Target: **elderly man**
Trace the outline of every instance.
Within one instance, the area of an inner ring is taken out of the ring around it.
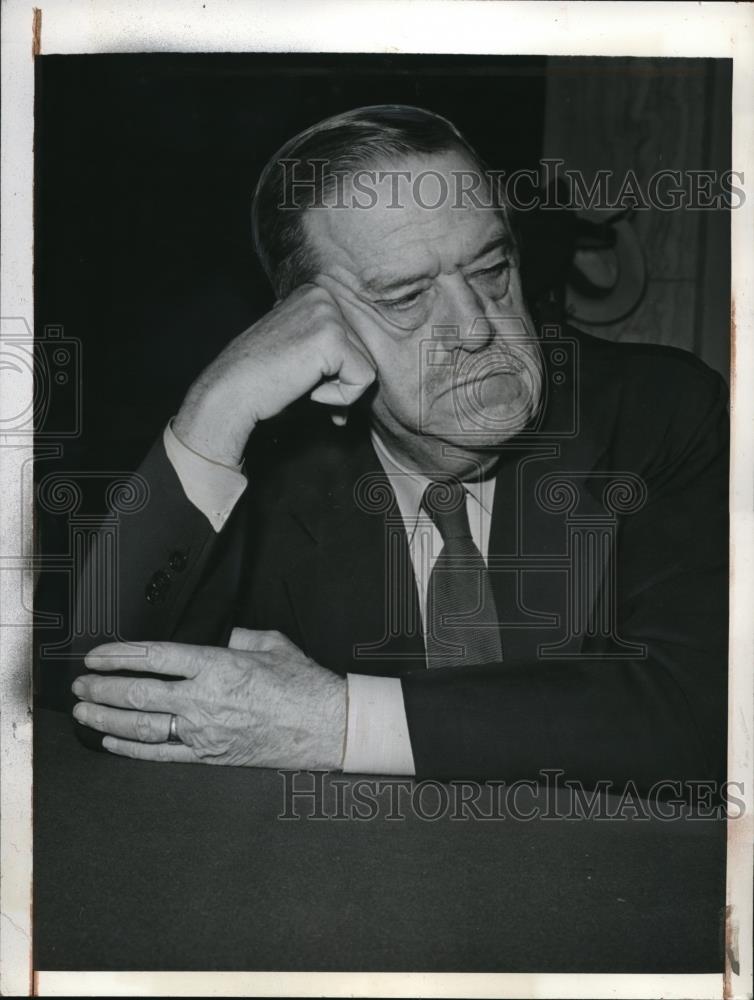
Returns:
[[[579,332],[538,330],[523,298],[517,249],[507,211],[477,155],[451,123],[421,108],[384,106],[358,109],[317,124],[288,142],[265,167],[254,198],[255,245],[278,296],[274,308],[228,345],[200,376],[138,472],[150,494],[142,511],[122,522],[117,600],[117,638],[85,653],[89,672],[73,682],[79,733],[114,753],[151,760],[507,780],[536,777],[543,768],[557,768],[574,780],[637,783],[719,778],[723,771],[726,685],[727,419],[722,381],[692,356],[666,348],[608,343]],[[82,592],[89,594],[98,559],[94,551]]]

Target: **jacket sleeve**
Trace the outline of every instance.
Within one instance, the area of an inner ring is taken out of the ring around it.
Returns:
[[[727,689],[728,424],[723,381],[706,370],[673,402],[674,414],[656,455],[644,472],[649,499],[642,509],[624,518],[618,534],[616,561],[618,630],[622,638],[646,646],[647,656],[634,660],[599,658],[599,646],[586,640],[581,651],[591,654],[575,660],[541,660],[412,672],[401,681],[418,777],[536,780],[541,770],[552,768],[588,787],[607,780],[621,787],[630,781],[643,790],[660,781],[721,780],[724,775]]]
[[[145,499],[139,510],[118,519],[115,534],[101,532],[94,537],[77,585],[74,606],[76,634],[72,643],[69,676],[70,682],[84,671],[83,658],[93,647],[105,642],[158,640],[225,645],[232,625],[244,540],[244,496],[240,499],[221,532],[216,533],[205,516],[187,498],[167,455],[160,435],[134,476],[134,494],[141,493]],[[87,745],[99,747],[102,735],[76,723],[77,734]],[[76,700],[70,694],[70,707]]]

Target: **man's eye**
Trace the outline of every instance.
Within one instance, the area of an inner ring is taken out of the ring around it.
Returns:
[[[480,290],[492,298],[499,299],[507,294],[510,282],[511,269],[510,260],[506,258],[486,268],[478,270],[471,275],[471,280],[480,286]]]
[[[424,293],[424,290],[420,290],[395,300],[383,301],[382,305],[387,308],[399,311],[409,308],[416,303]]]
[[[510,262],[507,258],[497,263],[474,273],[473,277],[501,276],[508,271]]]

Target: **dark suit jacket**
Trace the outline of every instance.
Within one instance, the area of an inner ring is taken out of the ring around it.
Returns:
[[[248,491],[219,535],[185,497],[159,440],[138,472],[150,489],[149,501],[140,513],[121,520],[119,556],[119,636],[125,638],[224,644],[233,625],[280,630],[317,662],[337,671],[401,676],[418,777],[504,779],[536,778],[540,769],[553,768],[588,785],[603,780],[645,788],[660,780],[720,779],[724,772],[727,653],[728,424],[723,380],[691,355],[672,348],[609,343],[569,329],[564,344],[546,343],[546,405],[535,427],[501,448],[489,547],[489,567],[501,624],[504,660],[498,665],[426,670],[415,587],[394,496],[360,420],[343,429],[332,428],[310,404],[254,433],[247,459]]]

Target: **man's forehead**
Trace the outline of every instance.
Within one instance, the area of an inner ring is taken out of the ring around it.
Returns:
[[[493,245],[513,242],[502,213],[488,208],[443,206],[434,210],[405,205],[391,210],[382,205],[367,209],[348,208],[333,210],[324,209],[306,213],[305,222],[309,236],[315,244],[323,264],[330,260],[344,266],[369,291],[431,272],[465,266]]]
[[[389,245],[391,241],[376,241],[361,261],[353,258],[360,266],[357,276],[365,288],[374,291],[384,290],[392,284],[405,283],[412,279],[417,280],[428,272],[452,269],[470,264],[479,257],[499,247],[511,244],[510,231],[497,213],[469,210],[475,212],[474,220],[458,220],[455,225],[440,226],[433,232],[423,231],[418,225],[415,232],[406,233],[399,246]]]
[[[371,189],[369,194],[355,188],[352,177],[346,179],[343,206],[309,210],[304,216],[304,227],[324,267],[328,260],[346,268],[365,287],[398,280],[420,269],[443,269],[461,266],[493,238],[511,238],[503,213],[486,203],[482,208],[469,199],[458,201],[460,187],[471,174],[479,176],[482,187],[488,187],[489,180],[462,150],[452,150],[444,153],[410,156],[391,163],[375,163],[368,177],[362,176],[359,182]],[[445,193],[439,176],[445,179],[447,189]]]

